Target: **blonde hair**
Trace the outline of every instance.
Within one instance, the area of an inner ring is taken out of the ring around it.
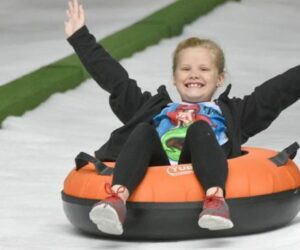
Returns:
[[[172,68],[174,73],[176,69],[178,61],[178,56],[181,51],[187,48],[196,47],[201,47],[206,48],[210,50],[214,57],[215,63],[218,69],[219,74],[223,73],[224,72],[225,64],[225,58],[224,53],[220,46],[218,44],[211,40],[207,39],[200,39],[196,37],[191,37],[179,43],[176,48],[173,55],[173,66]]]

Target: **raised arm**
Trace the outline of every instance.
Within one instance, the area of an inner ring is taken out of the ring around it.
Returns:
[[[267,128],[282,111],[300,99],[300,65],[299,65],[265,82],[261,85],[255,88],[255,89],[250,95],[246,96],[242,99],[234,99],[238,104],[241,119],[242,137],[242,141],[245,142],[250,137]]]
[[[129,78],[127,71],[115,60],[109,55],[101,45],[97,43],[95,37],[89,33],[88,29],[85,24],[85,19],[84,10],[82,6],[78,4],[77,0],[73,0],[72,2],[69,2],[69,8],[67,11],[68,19],[65,23],[65,31],[68,37],[68,41],[73,47],[76,53],[79,57],[85,68],[99,85],[103,89],[110,93],[110,105],[113,111],[120,120],[125,124],[152,95],[148,92],[142,92],[140,88],[137,85],[135,80]]]

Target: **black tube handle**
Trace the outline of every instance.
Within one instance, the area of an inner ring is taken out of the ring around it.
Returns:
[[[76,169],[78,171],[83,167],[89,163],[92,163],[95,167],[96,170],[98,174],[103,175],[112,175],[114,169],[107,166],[102,162],[98,159],[84,152],[80,152],[76,157],[75,159]]]
[[[270,158],[271,161],[279,167],[284,165],[287,163],[288,159],[294,159],[295,155],[296,157],[297,152],[300,147],[298,143],[296,141],[289,146],[283,150],[273,157]]]

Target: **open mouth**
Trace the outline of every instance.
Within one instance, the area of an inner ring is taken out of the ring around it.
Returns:
[[[188,88],[200,88],[204,86],[204,84],[200,82],[189,82],[184,85]]]

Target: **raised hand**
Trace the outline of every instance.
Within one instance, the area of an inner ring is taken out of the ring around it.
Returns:
[[[81,4],[78,3],[78,0],[70,0],[68,3],[68,8],[66,11],[67,16],[68,20],[66,21],[65,22],[65,32],[67,36],[68,37],[69,37],[82,27],[85,25],[85,15],[84,10]]]

